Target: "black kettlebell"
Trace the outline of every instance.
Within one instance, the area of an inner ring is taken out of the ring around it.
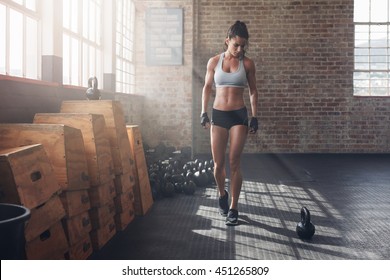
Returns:
[[[88,88],[86,92],[86,96],[88,100],[100,100],[101,96],[100,92],[98,89],[98,81],[96,77],[90,77],[88,80]]]
[[[296,231],[298,235],[301,239],[311,239],[315,232],[315,227],[311,221],[310,215],[310,211],[305,207],[302,207],[301,210],[301,221],[297,224]]]

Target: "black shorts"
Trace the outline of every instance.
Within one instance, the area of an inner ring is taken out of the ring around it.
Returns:
[[[227,111],[223,111],[212,108],[211,124],[225,128],[229,130],[232,127],[236,125],[243,125],[248,126],[248,114],[247,109],[248,108],[244,107],[242,108],[237,110]]]

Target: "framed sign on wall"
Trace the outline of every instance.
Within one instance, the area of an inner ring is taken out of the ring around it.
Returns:
[[[146,12],[146,51],[145,49],[146,57],[146,64],[151,66],[156,65],[183,65],[183,8],[149,8]]]

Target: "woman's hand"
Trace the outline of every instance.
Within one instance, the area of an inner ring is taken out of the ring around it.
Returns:
[[[206,112],[202,114],[201,113],[200,119],[201,117],[201,123],[202,127],[206,129],[210,127],[210,122],[207,112]]]
[[[256,117],[252,117],[249,124],[249,133],[254,134],[257,132],[258,128],[258,121]]]

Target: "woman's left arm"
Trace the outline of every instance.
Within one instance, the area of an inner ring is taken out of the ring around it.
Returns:
[[[257,110],[258,94],[256,82],[256,71],[254,62],[251,59],[247,58],[245,60],[245,68],[247,73],[247,77],[249,90],[252,117],[257,117]]]

